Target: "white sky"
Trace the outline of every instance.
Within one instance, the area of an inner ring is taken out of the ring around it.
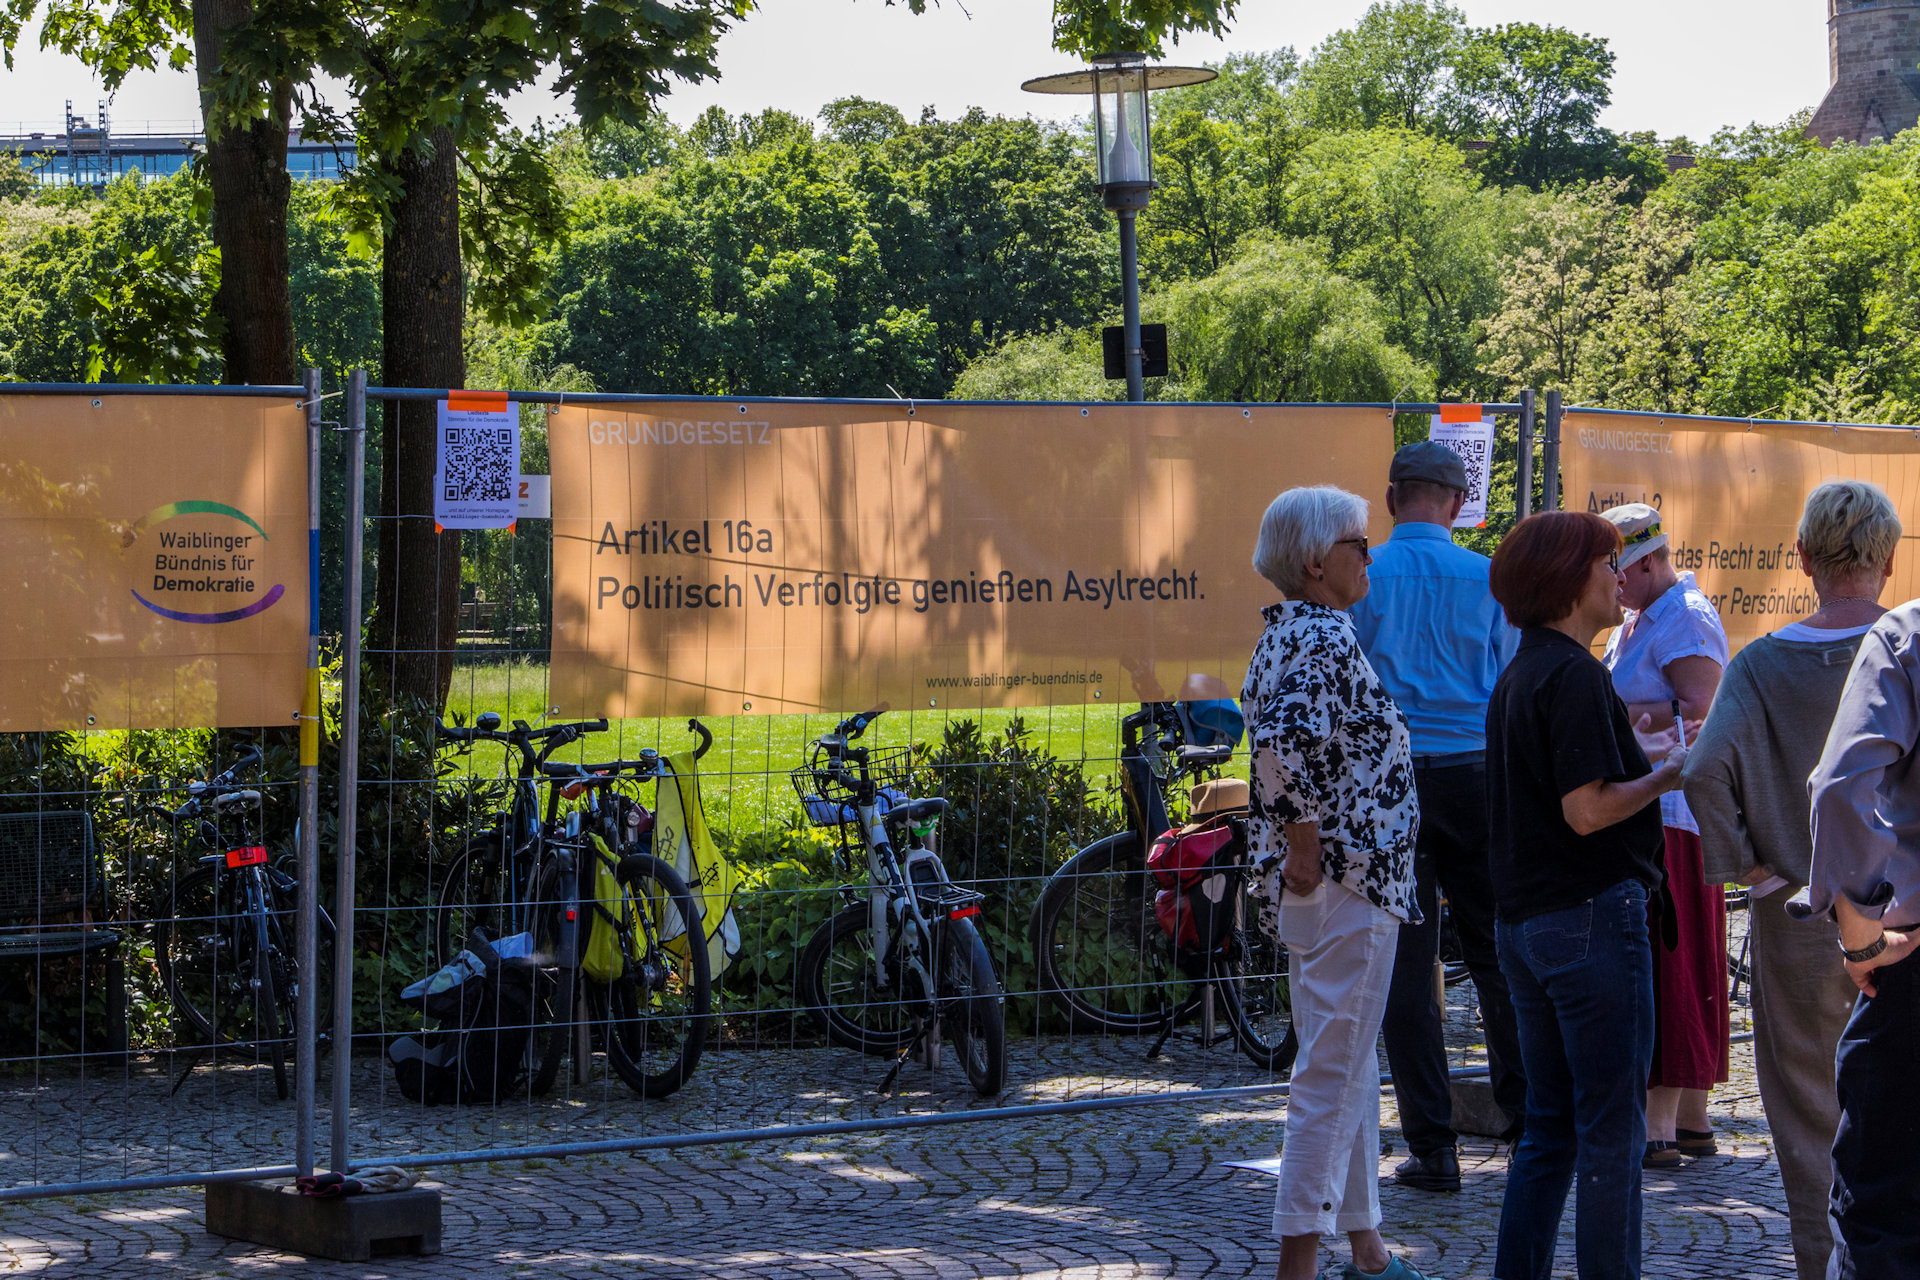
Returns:
[[[722,39],[719,81],[680,89],[665,106],[683,124],[715,102],[734,113],[777,106],[810,117],[830,99],[854,94],[895,104],[911,120],[929,102],[946,118],[977,105],[997,113],[1065,118],[1085,112],[1084,100],[1023,94],[1018,86],[1023,79],[1078,65],[1051,50],[1049,0],[963,0],[943,0],[921,18],[877,0],[761,0],[761,8]],[[1779,122],[1796,109],[1816,105],[1828,82],[1824,0],[1455,0],[1475,26],[1518,20],[1550,23],[1605,37],[1616,55],[1612,108],[1602,118],[1609,127],[1704,139],[1721,126]],[[1239,17],[1225,41],[1189,40],[1169,50],[1168,62],[1194,63],[1291,44],[1302,53],[1364,12],[1368,0],[1319,0],[1312,4],[1241,0]],[[80,62],[28,47],[17,52],[14,72],[0,71],[0,131],[58,127],[62,99],[73,98],[77,112],[91,115],[101,90]],[[117,131],[147,123],[196,128],[198,112],[191,75],[140,74],[123,86],[110,107]],[[524,125],[543,113],[550,121],[570,114],[569,105],[537,90],[515,99],[513,114]],[[38,43],[33,29],[22,43]]]

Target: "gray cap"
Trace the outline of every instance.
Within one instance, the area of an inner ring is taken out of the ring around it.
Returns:
[[[1389,482],[1421,481],[1450,487],[1465,493],[1470,487],[1464,464],[1458,453],[1444,445],[1431,441],[1418,441],[1401,447],[1394,455],[1389,472]]]

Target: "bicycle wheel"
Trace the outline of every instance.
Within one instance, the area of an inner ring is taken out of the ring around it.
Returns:
[[[551,1090],[572,1037],[575,1024],[577,966],[559,963],[551,969],[556,979],[543,1007],[536,1007],[528,1061],[531,1095],[543,1096]],[[558,861],[549,861],[542,871],[536,898],[536,952],[551,956],[555,950],[566,905],[562,900],[561,869]]]
[[[1100,840],[1074,856],[1050,878],[1035,908],[1031,928],[1039,985],[1070,1017],[1076,1031],[1145,1032],[1186,1020],[1199,1005],[1201,984],[1177,962],[1172,941],[1158,924],[1140,842],[1131,832]]]
[[[959,1006],[944,1019],[943,1030],[959,1056],[969,1080],[980,1096],[991,1097],[1003,1090],[1006,1074],[1005,1012],[1001,989],[985,943],[969,920],[950,920],[940,929],[939,996],[944,1001],[955,1001]]]
[[[1289,1070],[1298,1053],[1298,1040],[1292,1017],[1288,959],[1285,947],[1256,924],[1238,929],[1239,944],[1213,959],[1212,976],[1236,1041],[1244,1054],[1261,1070],[1277,1073]],[[1257,905],[1248,891],[1243,891],[1242,920],[1257,920]]]
[[[831,1042],[877,1056],[898,1056],[915,1036],[914,1018],[904,1005],[896,971],[885,984],[881,983],[873,956],[869,930],[869,906],[863,903],[842,909],[816,930],[803,950],[796,973],[796,997],[823,1027]]]
[[[448,864],[437,893],[431,919],[429,974],[454,960],[475,927],[483,927],[493,941],[517,931],[511,905],[515,894],[498,839],[485,838],[469,842]]]
[[[616,875],[636,907],[631,919],[615,924],[617,945],[624,958],[624,973],[610,984],[585,980],[587,1003],[612,1068],[638,1095],[651,1098],[669,1096],[691,1075],[704,1049],[711,1016],[710,962],[694,901],[685,883],[671,865],[649,854],[622,857]],[[680,946],[666,945],[652,923],[670,914],[678,922]],[[592,928],[609,927],[605,920],[596,918]]]
[[[169,898],[165,917],[155,925],[155,959],[164,987],[189,1037],[176,1047],[201,1047],[254,1041],[257,1010],[252,996],[254,975],[252,926],[237,877],[216,875],[216,867],[203,865],[177,881]]]
[[[281,1034],[280,988],[276,977],[275,953],[268,932],[268,922],[261,920],[253,950],[253,968],[252,999],[255,1019],[256,1053],[271,1065],[277,1097],[283,1101],[289,1097],[286,1043]]]

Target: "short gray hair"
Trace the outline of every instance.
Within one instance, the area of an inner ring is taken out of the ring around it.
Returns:
[[[1809,569],[1817,576],[1829,578],[1885,569],[1902,536],[1903,525],[1890,499],[1880,487],[1860,480],[1829,480],[1816,487],[1808,497],[1797,531]]]
[[[1330,484],[1292,488],[1279,494],[1267,508],[1262,519],[1252,563],[1258,573],[1289,597],[1297,597],[1310,579],[1308,565],[1324,561],[1338,540],[1364,532],[1368,516],[1367,500]]]

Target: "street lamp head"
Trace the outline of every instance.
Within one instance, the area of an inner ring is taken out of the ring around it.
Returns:
[[[1216,78],[1217,72],[1204,68],[1150,66],[1139,53],[1113,53],[1093,57],[1087,70],[1028,80],[1022,87],[1025,91],[1055,94],[1089,94],[1093,95],[1098,181],[1108,208],[1134,212],[1145,207],[1153,187],[1148,94],[1155,90],[1202,83]]]

